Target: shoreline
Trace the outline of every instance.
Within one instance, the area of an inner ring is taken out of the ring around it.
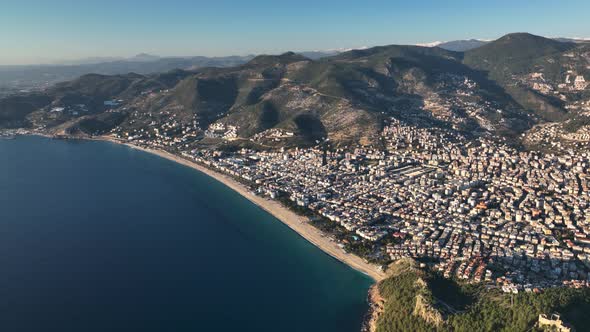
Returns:
[[[322,235],[320,230],[306,222],[307,218],[297,214],[285,207],[279,202],[255,195],[242,184],[227,175],[210,169],[182,157],[163,150],[152,148],[146,148],[129,143],[119,141],[110,137],[103,136],[98,138],[89,138],[92,140],[99,140],[121,145],[144,152],[149,153],[191,168],[204,174],[216,180],[239,194],[267,212],[283,223],[309,242],[327,254],[355,270],[364,274],[372,279],[376,283],[384,279],[386,275],[378,266],[365,262],[362,258],[350,253],[346,253],[334,242]]]
[[[385,305],[385,301],[381,295],[379,288],[381,282],[376,282],[378,283],[373,284],[369,290],[367,298],[370,307],[365,317],[365,320],[361,332],[376,332],[378,327],[378,322],[381,315],[383,314]]]

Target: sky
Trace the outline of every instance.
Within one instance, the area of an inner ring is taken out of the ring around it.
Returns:
[[[298,51],[343,49],[392,44],[413,44],[473,38],[494,39],[511,32],[525,32],[552,37],[590,37],[590,0],[409,0],[405,1],[391,0],[243,0],[239,1],[217,0],[210,1],[194,0],[17,0],[0,0],[0,64],[30,64],[91,57],[118,56],[130,56],[140,53],[148,53],[162,56],[275,54],[291,50]]]

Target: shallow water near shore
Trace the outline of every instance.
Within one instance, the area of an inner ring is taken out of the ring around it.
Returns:
[[[106,142],[92,141],[65,141],[26,136],[0,142],[0,331],[359,331],[367,307],[366,298],[371,279],[325,254],[263,210],[215,180],[192,169],[141,151]]]

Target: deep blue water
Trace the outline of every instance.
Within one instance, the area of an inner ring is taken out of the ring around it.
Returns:
[[[267,213],[216,181],[191,169],[153,155],[105,142],[51,140],[38,137],[19,137],[13,140],[0,140],[0,331],[102,331],[358,331],[367,306],[365,300],[371,280],[325,254]]]

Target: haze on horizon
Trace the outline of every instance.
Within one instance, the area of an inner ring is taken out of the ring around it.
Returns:
[[[494,39],[511,32],[528,32],[549,37],[590,37],[590,25],[586,17],[590,9],[590,2],[584,0],[556,1],[541,0],[533,2],[500,0],[487,3],[459,0],[442,3],[434,0],[402,1],[371,0],[364,2],[327,0],[322,2],[306,0],[284,3],[267,0],[257,0],[248,2],[220,0],[213,2],[198,0],[142,1],[138,0],[120,1],[111,0],[70,2],[65,0],[6,0],[0,12],[0,38],[3,50],[0,54],[0,65],[52,63],[67,60],[97,57],[129,57],[143,52],[163,56],[224,56],[268,53],[275,54],[291,50],[298,51],[324,50],[393,44],[414,44],[474,38],[483,39]]]

